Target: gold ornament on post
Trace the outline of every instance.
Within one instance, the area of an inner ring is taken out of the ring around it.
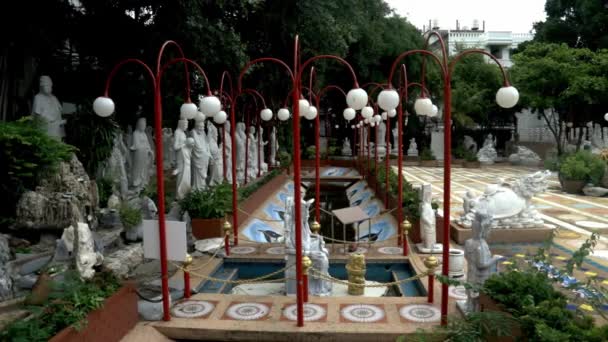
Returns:
[[[223,229],[225,237],[226,236],[230,236],[232,232],[232,226],[228,220],[225,220],[223,224]]]
[[[436,268],[438,267],[439,263],[438,259],[435,256],[431,255],[424,260],[424,264],[426,268],[427,267],[429,275],[430,274],[434,274]]]
[[[365,277],[366,269],[365,258],[364,254],[354,253],[350,255],[349,261],[346,266],[348,277],[349,283],[354,283],[348,285],[348,295],[359,296],[364,294]]]
[[[412,224],[406,219],[405,219],[401,222],[400,227],[405,237],[406,236],[407,236],[412,227]]]
[[[191,265],[193,261],[193,257],[189,254],[186,254],[183,264],[183,267],[186,269]]]
[[[313,233],[318,235],[320,232],[321,226],[319,222],[315,221],[314,221],[311,226],[311,229]]]
[[[307,256],[303,256],[302,259],[302,271],[304,275],[308,275],[309,270],[312,265],[312,263],[311,259]]]

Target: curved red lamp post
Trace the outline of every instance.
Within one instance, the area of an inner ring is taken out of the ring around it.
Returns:
[[[443,92],[444,108],[444,170],[443,229],[442,274],[447,277],[449,269],[449,246],[451,178],[451,75],[455,64],[463,57],[469,54],[475,53],[484,54],[498,64],[503,76],[504,87],[510,86],[505,70],[497,59],[492,55],[484,50],[475,49],[471,50],[465,50],[454,57],[451,62],[448,62],[447,53],[444,42],[441,36],[438,32],[433,31],[427,37],[426,43],[428,46],[428,40],[431,36],[435,36],[438,40],[441,48],[442,56],[441,60],[433,53],[427,50],[418,49],[405,52],[398,56],[392,65],[388,80],[388,88],[392,89],[392,79],[399,62],[406,57],[411,55],[418,54],[423,55],[422,79],[421,86],[425,89],[425,65],[426,57],[429,57],[438,64],[443,78],[444,94]],[[402,121],[403,111],[401,103],[401,93],[399,96],[398,114],[399,126],[399,159],[398,163],[399,197],[399,203],[402,204],[402,159],[403,155],[402,148]],[[442,324],[447,324],[448,302],[448,284],[442,283],[441,304]],[[406,86],[407,84],[405,65],[401,69],[403,76],[402,80]],[[403,219],[403,215],[401,205],[399,205],[398,214],[400,223]],[[407,86],[401,88],[403,90],[407,91]],[[423,90],[422,97],[425,97]]]
[[[167,41],[162,46],[158,55],[156,73],[142,61],[138,59],[127,59],[120,62],[113,68],[107,78],[103,97],[96,99],[96,103],[100,98],[105,108],[110,110],[104,111],[103,115],[99,112],[97,112],[100,116],[106,116],[111,115],[114,110],[114,103],[109,97],[109,91],[112,80],[116,74],[124,65],[132,63],[138,64],[143,67],[152,80],[152,84],[154,88],[154,115],[155,151],[157,178],[158,212],[160,251],[161,277],[163,308],[163,319],[166,321],[170,320],[169,309],[169,296],[167,258],[167,253],[166,230],[164,196],[164,181],[162,135],[162,112],[161,83],[162,77],[166,69],[170,66],[177,63],[182,62],[185,66],[189,64],[194,66],[203,76],[208,89],[207,94],[211,97],[211,93],[207,77],[203,69],[195,62],[184,57],[182,50],[176,42],[172,41]],[[175,45],[182,56],[181,58],[173,59],[161,66],[160,63],[165,48],[170,45]],[[187,67],[185,68],[186,74],[186,103],[191,103],[189,94],[190,88],[188,71]]]

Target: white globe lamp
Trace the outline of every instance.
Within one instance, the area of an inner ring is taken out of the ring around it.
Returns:
[[[388,117],[392,118],[396,116],[397,114],[397,113],[396,109],[394,109],[387,111],[387,113]]]
[[[198,111],[198,110],[197,106],[193,103],[189,102],[182,104],[180,108],[180,117],[184,117],[189,120],[194,119]]]
[[[514,107],[517,103],[519,99],[519,95],[518,91],[515,87],[511,86],[505,86],[507,87],[502,87],[497,91],[496,96],[496,101],[499,106],[503,108],[510,108]]]
[[[305,99],[300,99],[298,104],[299,108],[299,116],[304,116],[307,114],[309,106],[310,106],[308,101]]]
[[[289,119],[290,113],[288,109],[286,108],[281,108],[277,113],[277,118],[281,121],[285,121]]]
[[[263,108],[260,113],[260,117],[263,121],[267,121],[271,120],[273,115],[272,110],[268,108]]]
[[[212,117],[221,110],[221,103],[219,99],[215,96],[206,96],[201,99],[199,106],[200,111],[206,115],[208,117]]]
[[[430,98],[422,97],[420,98],[419,98],[415,101],[414,108],[416,112],[416,114],[421,115],[428,115],[431,113],[433,104]]]
[[[429,114],[430,117],[433,117],[437,116],[438,112],[438,107],[436,105],[432,105],[432,108],[430,113]]]
[[[384,89],[379,93],[377,101],[379,106],[386,111],[394,109],[399,105],[399,96],[398,92],[394,89]]]
[[[227,118],[227,114],[225,111],[221,110],[213,116],[213,119],[216,124],[223,124],[226,122]]]
[[[355,118],[356,114],[356,113],[355,109],[349,107],[345,109],[344,108],[343,115],[344,119],[348,121],[349,121]]]
[[[101,117],[107,117],[113,114],[113,113],[115,109],[115,105],[112,99],[108,98],[110,97],[101,96],[101,97],[96,98],[93,103],[93,109],[96,114]]]
[[[368,96],[365,90],[361,88],[354,88],[348,92],[346,97],[346,101],[349,107],[357,110],[361,110],[367,104],[368,100]]]
[[[310,106],[308,109],[307,113],[305,114],[305,118],[309,120],[313,120],[317,117],[318,111],[316,107],[314,106]]]
[[[373,108],[369,106],[367,106],[363,108],[362,107],[361,114],[364,118],[369,118],[373,116],[373,112],[374,112]]]

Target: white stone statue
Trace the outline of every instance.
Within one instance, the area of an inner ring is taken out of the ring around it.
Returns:
[[[271,130],[270,145],[270,165],[274,167],[275,166],[277,166],[276,155],[277,155],[278,147],[278,142],[276,134],[276,126],[273,126]]]
[[[258,150],[260,163],[261,173],[262,175],[266,173],[268,170],[268,163],[265,162],[265,147],[268,143],[268,141],[264,141],[263,134],[263,129],[264,128],[260,127],[258,137]]]
[[[436,243],[436,221],[435,212],[432,208],[432,193],[431,184],[422,184],[420,194],[421,198],[420,205],[420,227],[422,239],[422,243],[416,245],[420,253],[438,253],[442,251],[443,245]]]
[[[113,193],[118,193],[123,200],[127,197],[128,187],[128,177],[126,169],[128,150],[122,138],[122,133],[116,132],[114,139],[113,148],[109,158],[103,162],[102,166],[98,169],[97,177],[112,180],[113,184]]]
[[[473,153],[477,153],[477,144],[475,141],[471,136],[465,135],[464,138],[464,147],[469,151]]]
[[[188,120],[178,120],[178,126],[174,133],[174,142],[173,147],[176,152],[176,168],[173,173],[173,174],[177,176],[176,183],[176,197],[178,200],[183,198],[188,194],[191,189],[191,158],[192,148],[194,144],[194,139],[187,137],[186,133],[188,126]]]
[[[222,142],[219,147],[220,151],[222,154],[222,160],[221,158],[222,165],[221,170],[226,172],[225,178],[228,183],[232,183],[232,140],[230,126],[230,122],[226,121],[224,125],[224,131],[222,139]],[[224,161],[226,164],[225,169],[223,165]]]
[[[391,154],[398,154],[398,145],[399,147],[398,140],[398,128],[396,127],[392,129],[392,138],[393,142],[391,152]]]
[[[378,128],[376,138],[376,143],[378,147],[378,155],[382,157],[382,156],[386,155],[386,124],[383,120],[378,124]]]
[[[61,240],[65,241],[65,245],[68,252],[73,253],[76,264],[76,268],[80,276],[85,279],[91,279],[95,273],[93,267],[101,265],[103,261],[103,254],[94,251],[94,239],[87,223],[78,222],[77,227],[77,231],[74,231],[74,227],[70,226],[64,230]]]
[[[137,191],[143,190],[148,185],[150,174],[150,170],[153,168],[154,156],[148,137],[145,132],[146,128],[146,118],[139,118],[136,125],[136,129],[133,133],[129,149],[131,150],[132,156],[131,181],[131,186]]]
[[[173,132],[171,128],[162,128],[163,154],[163,169],[168,170],[172,169],[175,165],[175,152],[172,147],[173,136]]]
[[[324,244],[323,238],[317,235],[313,235],[308,224],[309,218],[309,210],[314,200],[305,201],[300,199],[301,211],[302,254],[308,256],[312,262],[312,267],[324,274],[329,276],[329,253]],[[295,247],[296,243],[295,224],[295,206],[296,200],[292,197],[287,197],[286,201],[284,221],[285,237],[287,261],[287,266],[295,264]],[[331,294],[332,286],[331,282],[325,280],[317,275],[310,274],[308,288],[310,295],[327,296]],[[294,295],[296,291],[295,272],[295,268],[291,267],[286,272],[286,295]]]
[[[410,143],[409,147],[407,151],[407,156],[411,156],[416,157],[418,156],[418,152],[417,145],[414,137],[413,139],[410,139]]]
[[[205,133],[205,120],[196,121],[195,129],[191,131],[192,138],[194,142],[191,153],[192,166],[192,177],[191,187],[195,190],[199,190],[207,188],[207,177],[209,169],[211,154],[207,136]]]
[[[218,138],[218,132],[216,128],[209,120],[207,124],[208,136],[208,143],[211,154],[210,164],[210,168],[209,185],[216,185],[222,183],[222,156],[217,142]]]
[[[239,184],[243,184],[245,177],[244,173],[245,171],[246,149],[246,141],[245,124],[242,122],[238,122],[236,126],[236,155],[237,163],[236,167],[237,173],[237,180]]]
[[[251,180],[257,178],[258,170],[258,148],[257,143],[258,145],[257,139],[255,133],[255,126],[251,125],[249,128],[249,133],[247,142],[248,146],[247,147],[248,151],[247,170],[247,174],[248,180]]]
[[[491,229],[491,223],[493,219],[492,215],[487,212],[485,207],[482,202],[479,207],[484,209],[476,212],[474,221],[472,227],[472,238],[465,241],[465,257],[467,261],[467,283],[482,286],[490,276],[493,268],[501,257],[497,255],[492,256],[490,249],[486,241]],[[469,288],[467,291],[466,312],[472,312],[479,311],[479,293]]]
[[[493,135],[489,133],[484,142],[483,146],[477,153],[477,157],[479,161],[483,164],[493,164],[496,160],[498,156],[495,147],[496,140],[491,136]]]
[[[345,138],[343,142],[342,153],[343,156],[350,156],[352,155],[352,151],[349,139],[347,138]]]
[[[524,146],[517,146],[517,152],[510,155],[509,158],[509,162],[514,165],[535,166],[539,166],[541,159],[535,152]]]
[[[39,85],[40,87],[39,93],[34,96],[32,115],[42,118],[46,125],[46,131],[49,136],[59,140],[65,136],[64,127],[65,121],[62,117],[62,106],[58,99],[52,94],[52,81],[50,76],[41,76]]]
[[[551,171],[539,171],[521,178],[511,183],[506,183],[502,180],[497,184],[488,185],[482,195],[473,199],[471,194],[467,194],[463,200],[465,204],[464,208],[465,212],[457,221],[461,226],[470,228],[475,218],[475,214],[478,210],[479,201],[484,201],[489,210],[493,213],[492,228],[531,228],[542,227],[544,222],[540,214],[535,208],[531,201],[533,196],[546,191]]]

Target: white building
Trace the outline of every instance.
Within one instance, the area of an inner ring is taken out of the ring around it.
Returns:
[[[440,33],[446,44],[450,55],[456,54],[457,49],[464,49],[477,48],[486,50],[499,59],[502,65],[509,68],[513,63],[510,57],[514,49],[521,43],[533,39],[533,33],[516,33],[509,31],[485,31],[485,20],[480,28],[479,21],[474,20],[471,27],[465,26],[460,27],[459,21],[456,21],[456,29],[441,29],[436,19],[433,23],[429,22],[429,28]],[[429,41],[431,49],[438,48],[437,38],[434,35]],[[423,30],[425,36],[429,32],[424,25]]]

